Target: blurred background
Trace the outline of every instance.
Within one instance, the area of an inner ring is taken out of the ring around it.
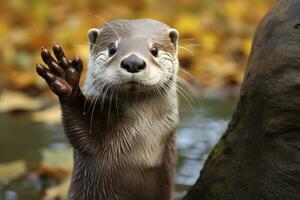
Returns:
[[[180,33],[179,50],[180,66],[186,70],[179,75],[190,83],[195,89],[197,94],[187,101],[182,97],[180,110],[181,118],[181,124],[178,130],[178,162],[176,184],[176,193],[178,198],[183,195],[187,188],[194,183],[207,156],[226,128],[234,109],[250,50],[255,28],[262,17],[276,0],[179,0],[175,1],[167,0],[129,0],[125,1],[113,0],[109,1],[95,0],[12,0],[8,1],[0,0],[0,183],[0,200],[13,200],[64,199],[72,166],[72,152],[64,136],[60,121],[60,113],[57,99],[51,94],[43,80],[38,77],[35,72],[35,63],[41,63],[40,52],[41,47],[50,48],[54,42],[60,44],[70,57],[79,55],[86,64],[88,55],[87,31],[91,28],[100,26],[109,20],[124,18],[153,18],[161,21],[177,29]]]

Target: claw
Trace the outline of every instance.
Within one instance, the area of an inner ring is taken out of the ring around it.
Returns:
[[[46,49],[42,48],[41,52],[41,56],[43,60],[45,63],[45,64],[49,65],[53,60],[55,62],[54,58],[51,56],[50,52]]]
[[[64,69],[68,69],[70,67],[70,63],[69,62],[64,56],[61,60],[61,64]]]
[[[81,72],[83,68],[83,64],[81,59],[80,59],[77,55],[75,59],[73,59],[72,64],[76,71]]]
[[[53,47],[53,51],[58,61],[59,60],[60,61],[64,56],[65,58],[65,55],[62,49],[58,44],[54,44]]]
[[[38,64],[36,64],[36,71],[39,75],[43,77],[44,75],[44,70],[42,66]]]
[[[36,70],[39,75],[45,79],[46,77],[46,72],[49,70],[47,68],[40,64],[36,64]]]

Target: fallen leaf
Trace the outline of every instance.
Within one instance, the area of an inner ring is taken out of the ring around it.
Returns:
[[[31,117],[34,122],[44,123],[46,124],[53,125],[60,124],[61,122],[61,112],[60,107],[58,104],[56,105],[41,111],[39,111],[32,113]]]
[[[0,98],[0,112],[4,112],[23,111],[31,111],[39,109],[43,107],[44,105],[44,101],[43,103],[42,99],[38,99],[33,97],[31,97],[22,93],[10,91],[5,91],[1,93]]]
[[[15,161],[7,163],[0,164],[0,181],[10,181],[15,179],[23,175],[27,172],[27,167],[25,161],[19,160],[17,161]]]
[[[67,195],[71,179],[71,176],[70,176],[66,178],[58,185],[57,186],[46,189],[44,198],[42,199],[45,200],[65,200],[67,199]]]
[[[67,176],[71,174],[73,166],[73,151],[70,147],[66,149],[58,150],[44,149],[42,152],[42,161],[40,166],[39,173],[42,176],[47,176],[56,178],[60,179]]]

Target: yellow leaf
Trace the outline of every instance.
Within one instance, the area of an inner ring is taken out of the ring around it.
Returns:
[[[38,109],[42,107],[44,103],[43,102],[42,100],[31,97],[21,93],[5,91],[4,93],[3,91],[0,97],[0,112],[4,112],[17,111],[23,110],[21,111],[30,111]]]
[[[205,33],[207,34],[203,34],[201,38],[202,40],[201,45],[202,45],[204,50],[210,51],[214,51],[218,44],[218,39],[215,34],[209,33]]]
[[[0,180],[10,180],[15,179],[25,174],[27,170],[26,164],[25,161],[18,160],[20,161],[15,161],[7,163],[1,164],[0,165]]]
[[[199,33],[201,32],[201,28],[198,21],[197,16],[195,16],[186,14],[184,15],[179,16],[175,24],[175,28],[179,31],[181,35],[195,36]]]
[[[42,111],[34,112],[31,116],[33,121],[43,123],[50,124],[48,125],[60,124],[61,122],[61,113],[60,106],[56,105],[54,106]]]
[[[252,45],[252,39],[250,38],[248,38],[243,41],[243,46],[242,47],[243,51],[247,56],[251,54],[250,53]]]

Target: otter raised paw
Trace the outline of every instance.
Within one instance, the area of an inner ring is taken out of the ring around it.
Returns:
[[[72,60],[69,60],[59,45],[54,45],[53,50],[56,60],[47,49],[42,48],[41,52],[41,56],[44,62],[48,67],[48,68],[40,64],[36,64],[36,70],[39,75],[46,81],[50,88],[59,98],[61,106],[63,118],[62,119],[65,132],[70,142],[75,149],[83,153],[92,153],[96,147],[94,146],[95,140],[91,136],[89,126],[90,115],[84,115],[84,104],[89,104],[89,102],[82,93],[79,87],[79,83],[82,70],[83,66],[81,59],[77,57]]]
[[[75,97],[81,94],[79,87],[79,82],[83,64],[82,63],[81,58],[77,57],[71,61],[65,55],[62,49],[59,45],[53,45],[53,51],[57,60],[54,59],[51,54],[47,49],[42,48],[41,55],[44,62],[48,67],[48,68],[40,64],[36,64],[36,69],[38,74],[45,79],[49,86],[51,90],[61,98],[66,99]]]

